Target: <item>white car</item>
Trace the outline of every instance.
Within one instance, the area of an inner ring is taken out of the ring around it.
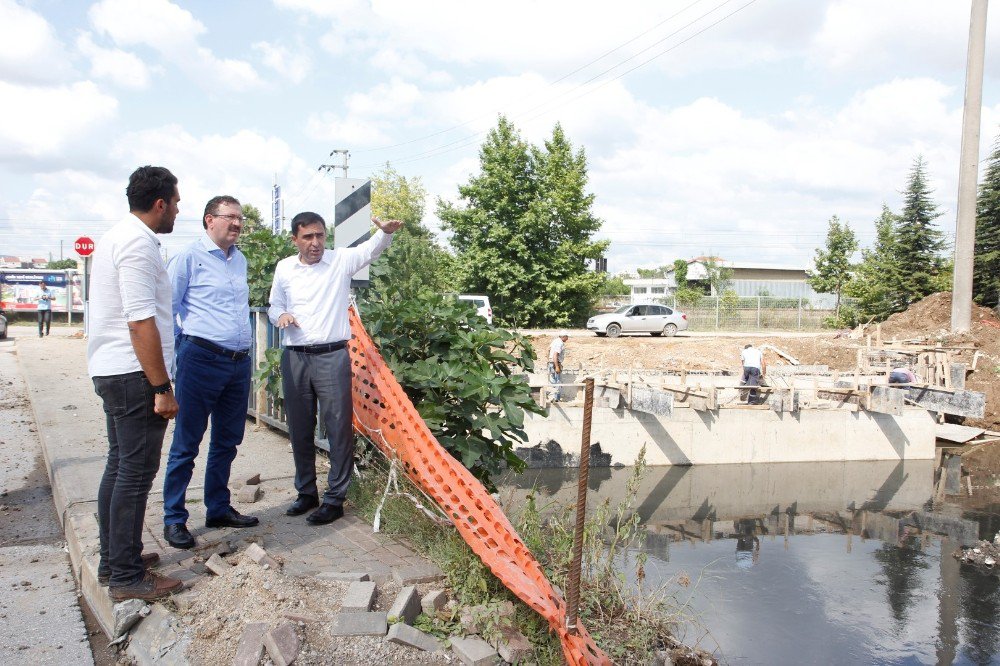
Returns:
[[[5,339],[7,336],[7,320],[2,311],[0,311],[0,339]]]
[[[477,314],[485,318],[488,324],[492,326],[493,313],[488,296],[483,295],[465,294],[461,294],[456,297],[460,300],[472,302],[477,310]]]
[[[587,329],[595,332],[598,337],[608,336],[614,338],[624,333],[649,333],[654,336],[666,335],[673,336],[679,331],[687,330],[688,326],[687,315],[662,305],[654,304],[636,304],[619,307],[615,312],[593,316],[587,322]]]

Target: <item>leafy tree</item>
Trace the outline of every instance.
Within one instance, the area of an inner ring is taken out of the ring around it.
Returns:
[[[990,156],[979,191],[977,206],[976,237],[974,259],[973,290],[975,301],[981,305],[994,308],[1000,306],[1000,141],[998,139]]]
[[[625,284],[623,275],[608,276],[604,283],[601,294],[605,296],[625,296],[631,294],[631,288]]]
[[[609,242],[590,239],[602,224],[591,212],[594,196],[586,193],[586,160],[583,150],[575,151],[558,124],[542,150],[529,145],[506,118],[501,117],[480,149],[480,172],[459,188],[459,194],[466,204],[463,208],[439,199],[437,215],[452,233],[451,242],[457,253],[456,273],[459,285],[465,290],[487,293],[503,306],[497,318],[505,324],[534,325],[566,325],[586,318],[603,285],[606,275],[588,269],[587,261],[603,256]]]
[[[815,271],[808,274],[807,281],[814,290],[820,293],[836,293],[835,318],[839,321],[842,292],[852,277],[851,257],[858,248],[857,240],[848,223],[841,224],[836,215],[829,220],[825,249],[817,248],[815,259]]]
[[[678,259],[674,261],[673,267],[673,271],[676,290],[678,291],[686,289],[688,286],[687,276],[688,272],[688,262],[682,259]]]
[[[396,171],[387,163],[383,170],[372,177],[372,213],[382,219],[401,219],[405,224],[395,235],[392,245],[371,266],[371,286],[376,290],[385,291],[389,282],[396,284],[401,297],[407,298],[421,291],[441,292],[454,289],[450,282],[453,260],[449,253],[436,243],[433,235],[422,223],[425,205],[426,193],[420,178],[407,179]]]
[[[244,203],[241,208],[245,221],[243,227],[243,234],[252,232],[265,227],[263,220],[261,211],[256,207],[248,203]],[[269,224],[266,228],[270,228]]]
[[[46,264],[46,269],[51,270],[78,269],[78,263],[75,259],[65,259],[50,261]]]
[[[489,487],[493,488],[492,477],[506,467],[521,472],[525,463],[514,454],[514,444],[528,440],[523,428],[524,412],[543,413],[542,409],[532,400],[528,384],[520,372],[533,370],[535,357],[533,349],[524,336],[499,328],[491,327],[463,303],[442,295],[423,291],[404,297],[394,283],[389,283],[385,291],[372,293],[361,305],[366,328],[378,345],[384,358],[438,441]]]
[[[942,267],[942,252],[945,247],[942,232],[934,226],[933,221],[942,214],[931,199],[932,192],[927,183],[925,162],[918,156],[914,162],[904,194],[904,205],[897,222],[895,245],[903,308],[933,292],[936,278]]]
[[[717,295],[722,294],[730,289],[732,283],[733,269],[725,266],[721,261],[714,258],[708,258],[704,262],[708,278],[707,279],[711,289]]]
[[[637,268],[638,277],[644,279],[652,279],[665,278],[672,268],[673,267],[664,265],[654,269]]]
[[[249,298],[251,307],[267,307],[269,295],[274,272],[277,262],[296,253],[296,249],[287,233],[275,234],[267,227],[258,226],[255,230],[241,234],[238,244],[247,259],[247,278],[249,289]],[[244,205],[244,215],[246,215],[246,205]]]
[[[873,247],[862,251],[862,260],[855,268],[854,279],[845,286],[845,293],[857,300],[856,306],[861,318],[882,321],[890,315],[904,309],[896,247],[896,217],[884,203],[882,213],[875,222],[876,232],[876,239]]]

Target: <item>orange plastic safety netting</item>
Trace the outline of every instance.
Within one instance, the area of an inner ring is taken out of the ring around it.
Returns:
[[[570,634],[566,628],[566,603],[546,578],[538,562],[521,540],[500,507],[477,479],[439,444],[384,361],[353,308],[349,311],[353,337],[349,344],[353,377],[354,425],[357,431],[373,441],[391,458],[398,460],[407,476],[440,506],[472,549],[506,587],[547,620],[552,630],[559,635],[567,662],[574,665],[611,663],[578,621],[578,634]]]

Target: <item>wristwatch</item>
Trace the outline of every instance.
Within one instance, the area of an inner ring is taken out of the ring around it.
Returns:
[[[172,392],[172,386],[169,380],[167,382],[161,385],[152,387],[154,394],[164,394]]]

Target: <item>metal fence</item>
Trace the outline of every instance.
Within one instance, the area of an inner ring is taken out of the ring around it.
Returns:
[[[759,330],[790,331],[807,331],[822,330],[834,316],[834,309],[813,307],[807,298],[780,298],[761,296],[754,297],[704,296],[695,304],[677,304],[674,295],[651,296],[641,302],[656,302],[681,311],[687,315],[690,331],[754,331]],[[630,303],[630,296],[614,298],[604,298],[601,305],[605,312]],[[842,307],[851,305],[852,299],[844,298],[842,302]]]

